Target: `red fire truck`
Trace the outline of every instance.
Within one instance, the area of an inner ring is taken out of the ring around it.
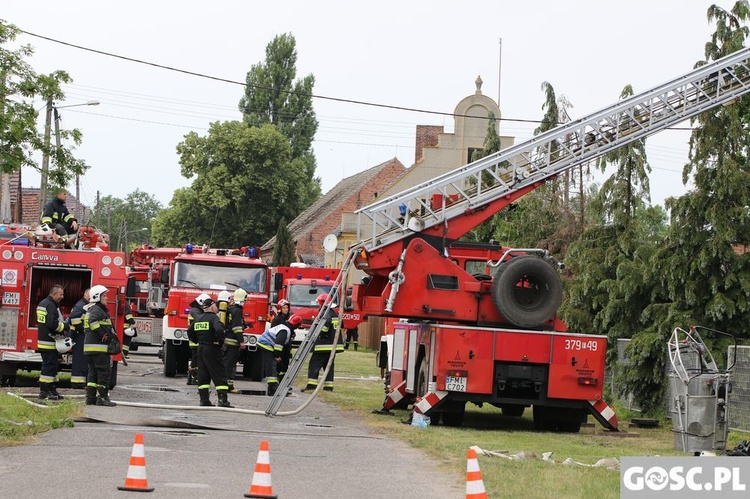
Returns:
[[[258,258],[257,248],[244,248],[235,250],[198,247],[189,244],[171,260],[169,278],[169,294],[162,327],[164,375],[171,378],[178,373],[186,373],[190,356],[187,334],[187,319],[190,309],[190,303],[201,293],[207,293],[216,299],[220,291],[242,288],[248,293],[244,308],[246,328],[244,333],[245,343],[240,353],[240,361],[243,365],[243,376],[258,381],[262,378],[262,367],[256,341],[264,331],[268,313],[271,280],[268,266]]]
[[[126,295],[130,303],[137,334],[132,340],[131,351],[136,351],[139,345],[162,346],[162,331],[164,311],[166,308],[169,285],[170,266],[173,259],[182,252],[183,248],[154,248],[148,245],[143,245],[130,251],[127,269],[128,283]]]
[[[78,249],[64,249],[61,241],[56,241],[50,233],[40,233],[24,228],[0,225],[0,269],[2,296],[2,305],[0,309],[0,370],[4,383],[13,383],[17,369],[38,369],[41,364],[41,356],[36,352],[37,338],[36,308],[39,302],[47,296],[51,287],[56,284],[63,286],[65,295],[59,306],[63,316],[67,316],[86,288],[99,284],[109,287],[109,307],[118,335],[122,340],[126,282],[124,253],[109,251],[106,235],[92,227],[84,226],[79,230]],[[110,385],[114,387],[117,377],[117,361],[122,360],[119,355],[114,357],[115,361]],[[70,354],[64,354],[63,365],[70,365]]]

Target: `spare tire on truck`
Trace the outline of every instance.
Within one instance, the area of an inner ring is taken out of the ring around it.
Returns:
[[[554,267],[543,259],[533,256],[519,256],[511,259],[501,264],[495,276],[492,286],[492,296],[494,305],[506,320],[519,327],[528,328],[537,327],[553,318],[562,301],[562,280]]]

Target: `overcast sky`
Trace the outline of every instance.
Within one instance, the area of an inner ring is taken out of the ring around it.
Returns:
[[[59,2],[20,0],[3,2],[0,18],[28,32],[88,48],[242,83],[251,65],[264,61],[266,45],[279,33],[293,33],[298,47],[298,77],[312,73],[316,79],[314,94],[452,114],[458,101],[474,92],[477,75],[482,75],[484,93],[501,103],[501,134],[516,136],[516,144],[531,137],[534,126],[511,120],[540,120],[544,96],[539,86],[546,80],[572,103],[571,118],[576,119],[614,103],[627,83],[639,93],[689,71],[703,56],[703,48],[714,28],[705,19],[710,0],[559,1],[547,0],[516,2],[442,1],[289,1],[203,0],[114,2],[74,0]],[[210,122],[242,119],[236,107],[243,93],[242,86],[160,69],[22,34],[16,41],[34,46],[36,55],[29,61],[38,73],[64,69],[74,78],[60,107],[98,99],[100,106],[60,109],[63,128],[80,128],[85,138],[75,153],[92,167],[81,181],[81,201],[93,207],[97,194],[123,197],[139,188],[168,205],[174,189],[191,183],[180,175],[176,146],[188,131],[206,134]],[[344,178],[397,156],[408,167],[414,162],[414,130],[416,124],[443,125],[452,132],[453,117],[337,102],[320,98],[313,100],[320,125],[314,147],[324,192]],[[652,201],[661,205],[666,197],[683,194],[681,171],[687,157],[688,131],[667,130],[647,140],[647,150],[652,169]],[[23,170],[23,186],[39,187],[39,176],[32,170]],[[734,2],[718,1],[728,10]]]

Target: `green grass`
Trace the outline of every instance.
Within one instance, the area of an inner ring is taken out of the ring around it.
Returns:
[[[23,371],[19,370],[16,374],[15,387],[25,387],[38,386],[38,382],[40,371],[36,370],[28,371]],[[59,372],[57,386],[61,388],[70,388],[70,372]]]
[[[26,443],[36,435],[57,428],[73,426],[73,417],[81,413],[81,404],[68,399],[58,403],[50,403],[49,408],[36,407],[6,393],[5,389],[0,395],[0,447]]]
[[[577,434],[534,432],[530,408],[521,418],[505,417],[497,408],[486,406],[482,408],[468,403],[463,426],[459,428],[436,425],[423,429],[401,423],[410,416],[407,410],[394,410],[395,416],[372,415],[372,409],[381,409],[384,398],[383,381],[371,381],[368,377],[379,377],[379,368],[375,367],[375,352],[361,349],[357,352],[349,351],[336,356],[335,392],[321,392],[322,398],[364,418],[368,426],[388,436],[400,439],[425,452],[440,463],[441,467],[461,481],[465,476],[468,447],[476,445],[483,449],[514,452],[525,451],[535,453],[539,459],[516,461],[495,457],[479,456],[478,460],[489,497],[578,498],[582,497],[619,498],[619,471],[558,464],[568,458],[591,465],[601,458],[654,455],[680,455],[674,448],[674,440],[669,421],[662,421],[661,428],[651,429],[629,428],[620,416],[620,428],[635,436],[628,438],[612,435],[597,424],[593,427],[585,427]],[[730,433],[729,448],[733,448],[745,435]],[[541,461],[542,452],[552,452],[557,465]],[[343,378],[364,378],[352,381]]]

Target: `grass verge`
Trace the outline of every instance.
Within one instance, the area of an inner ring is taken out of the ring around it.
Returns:
[[[74,425],[72,418],[81,413],[81,404],[68,399],[61,402],[50,403],[46,408],[37,407],[10,395],[3,391],[0,395],[0,447],[26,443],[36,435],[57,428],[70,427]]]
[[[423,451],[439,462],[442,469],[461,480],[465,478],[467,449],[475,444],[483,449],[514,452],[525,451],[535,453],[539,459],[523,460],[509,460],[497,457],[478,456],[486,491],[490,497],[578,498],[582,497],[619,498],[619,471],[559,464],[568,458],[591,465],[601,458],[655,455],[686,455],[674,451],[674,438],[669,420],[662,421],[661,428],[650,429],[630,428],[620,417],[620,426],[630,437],[616,436],[599,426],[585,427],[577,434],[534,432],[531,410],[527,409],[523,417],[505,417],[498,409],[488,406],[481,408],[468,403],[463,426],[457,429],[436,424],[424,429],[401,423],[410,416],[407,410],[394,410],[394,416],[374,415],[371,410],[381,408],[384,397],[383,382],[379,380],[379,368],[375,367],[375,352],[365,350],[349,351],[336,356],[335,392],[322,392],[322,398],[362,417],[368,426],[387,436],[400,439]],[[730,432],[729,448],[733,448],[744,436]],[[553,452],[554,465],[540,460],[543,452]],[[398,466],[398,457],[394,455],[394,466]]]

